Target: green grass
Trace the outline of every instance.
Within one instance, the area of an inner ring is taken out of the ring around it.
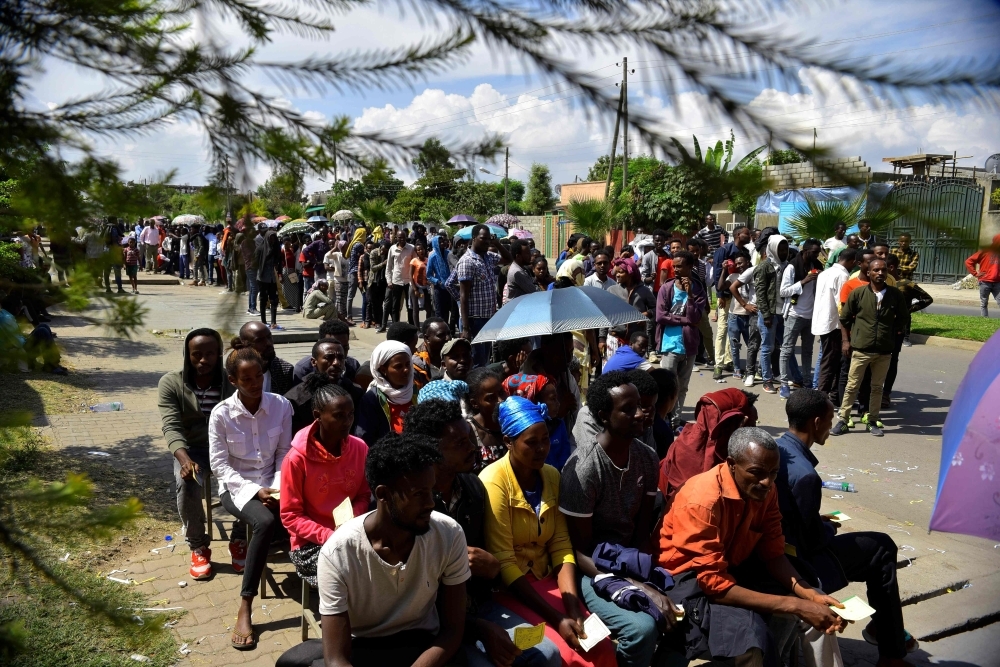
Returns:
[[[1000,319],[966,316],[914,313],[912,317],[911,333],[917,334],[972,341],[985,342],[1000,328]]]
[[[161,480],[117,470],[107,463],[73,458],[51,449],[33,428],[0,428],[0,524],[33,550],[53,570],[60,581],[96,607],[118,612],[117,622],[82,603],[0,544],[0,663],[14,667],[128,667],[140,664],[129,658],[133,653],[150,657],[150,666],[163,667],[178,662],[177,645],[171,632],[162,630],[159,624],[177,617],[177,613],[132,611],[155,605],[136,589],[109,581],[98,574],[123,558],[126,535],[131,541],[147,538],[149,534],[161,534],[172,525],[171,495]],[[84,474],[92,481],[95,492],[85,507],[71,504],[50,504],[18,501],[18,493],[30,488],[31,479],[46,483],[64,480],[69,471]],[[147,500],[146,511],[137,519],[101,538],[58,526],[69,526],[88,509],[105,509],[134,496]],[[17,641],[23,649],[13,655],[3,655],[1,650],[12,648],[3,635],[12,625],[17,623]],[[66,563],[58,560],[66,551],[72,555]],[[140,615],[141,624],[133,619],[133,613]]]

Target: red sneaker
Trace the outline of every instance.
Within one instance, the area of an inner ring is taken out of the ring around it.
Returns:
[[[237,574],[242,573],[245,567],[247,550],[247,542],[244,540],[234,540],[229,542],[229,550],[232,560],[232,567]]]
[[[202,547],[191,552],[191,565],[189,571],[190,576],[195,580],[208,580],[213,574],[211,562],[211,549],[207,547]]]

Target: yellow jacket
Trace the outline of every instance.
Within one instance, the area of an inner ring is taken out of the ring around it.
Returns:
[[[565,518],[558,508],[560,474],[553,466],[545,465],[541,471],[543,483],[541,510],[538,516],[526,500],[512,469],[507,455],[485,468],[479,475],[489,496],[489,507],[485,517],[485,547],[500,561],[502,581],[508,586],[516,580],[530,572],[538,579],[544,578],[556,567],[564,563],[575,563],[572,547]]]

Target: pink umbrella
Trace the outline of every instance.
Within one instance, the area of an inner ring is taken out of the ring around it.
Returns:
[[[277,222],[286,222],[292,219],[291,218],[291,217],[286,215],[282,215],[275,218],[276,223]]]
[[[514,229],[509,231],[509,236],[513,238],[526,239],[533,238],[533,234],[529,230],[521,229]]]

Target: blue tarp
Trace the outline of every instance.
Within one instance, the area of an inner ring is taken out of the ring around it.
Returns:
[[[828,188],[806,188],[776,192],[767,192],[758,198],[756,208],[757,213],[777,215],[779,231],[783,234],[790,233],[788,219],[807,207],[807,199],[818,201],[850,201],[864,191],[864,186],[849,187],[841,186]],[[892,187],[890,183],[872,183],[869,187],[869,199],[873,204],[882,201]],[[859,230],[856,225],[848,229],[848,233],[853,233]]]

